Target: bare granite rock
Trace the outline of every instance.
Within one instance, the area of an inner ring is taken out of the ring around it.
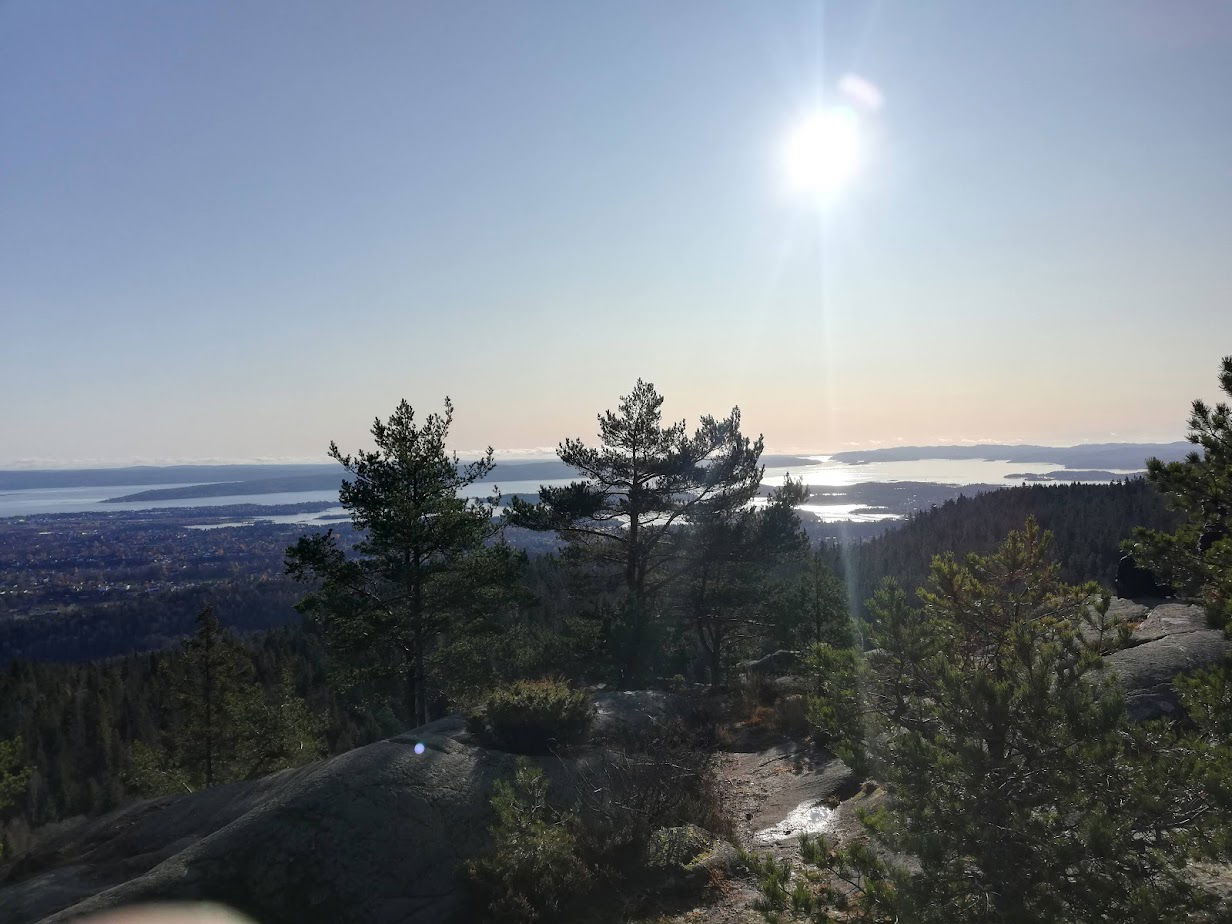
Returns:
[[[1133,631],[1131,639],[1135,642],[1144,642],[1157,640],[1166,636],[1207,630],[1211,628],[1203,609],[1199,606],[1174,603],[1160,605],[1149,611]]]
[[[1181,708],[1172,683],[1174,677],[1217,665],[1232,652],[1232,645],[1223,631],[1209,628],[1204,611],[1198,606],[1167,602],[1151,609],[1132,632],[1130,646],[1107,655],[1104,662],[1107,669],[1115,672],[1125,690],[1127,711],[1131,719],[1142,720],[1180,715]]]
[[[199,793],[144,801],[56,832],[26,856],[0,870],[0,921],[4,924],[52,924],[131,904],[158,901],[214,901],[230,906],[263,924],[288,924],[311,921],[417,924],[472,920],[463,864],[488,846],[489,802],[495,781],[513,777],[518,756],[481,745],[460,716],[452,716],[384,741],[256,781],[219,786]],[[583,792],[589,796],[583,811],[611,812],[604,800],[627,800],[631,776],[610,773],[619,754],[603,745],[589,745],[560,756],[536,758],[560,804],[573,804]],[[678,697],[652,692],[604,693],[596,697],[597,730],[615,733],[653,728],[672,717]],[[597,779],[611,788],[598,799],[593,790]]]
[[[0,898],[5,924],[42,920],[54,923],[136,901],[209,899],[230,905],[266,924],[307,921],[438,922],[457,918],[466,906],[460,873],[462,861],[485,845],[489,792],[494,779],[512,772],[513,756],[472,746],[425,728],[258,781],[218,787],[198,794],[137,803],[66,833],[9,870]]]

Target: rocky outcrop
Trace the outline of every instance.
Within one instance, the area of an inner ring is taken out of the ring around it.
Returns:
[[[464,862],[487,847],[493,783],[513,776],[517,756],[487,747],[455,716],[311,765],[250,782],[225,785],[195,794],[144,801],[60,832],[0,873],[0,923],[64,922],[94,912],[141,902],[209,900],[226,904],[265,924],[313,921],[421,924],[473,920],[463,873]],[[582,796],[586,811],[611,814],[603,799],[627,800],[634,776],[612,772],[621,755],[606,742],[655,730],[680,712],[680,697],[658,692],[609,692],[595,696],[597,744],[535,760],[548,776],[556,801],[571,806]],[[664,871],[667,878],[691,883],[729,855],[715,843],[706,852]],[[596,798],[595,780],[611,788]]]
[[[1223,631],[1209,628],[1204,611],[1198,606],[1170,603],[1147,609],[1132,631],[1129,646],[1105,656],[1105,667],[1116,674],[1125,691],[1127,711],[1132,719],[1140,720],[1181,715],[1181,708],[1171,681],[1177,676],[1217,665],[1232,653],[1232,645]],[[1124,601],[1113,601],[1125,608],[1135,606]]]
[[[115,906],[159,899],[210,899],[227,903],[266,924],[307,921],[438,922],[457,917],[465,906],[460,873],[462,860],[482,849],[486,839],[488,800],[493,780],[512,772],[514,757],[460,742],[461,721],[448,720],[317,763],[252,782],[223,786],[189,796],[141,802],[63,834],[10,869],[0,899],[5,924],[43,920],[54,923]]]
[[[462,863],[487,845],[488,801],[494,780],[512,775],[516,757],[479,746],[456,717],[304,767],[187,796],[144,801],[56,833],[28,855],[0,871],[0,920],[5,924],[67,921],[87,913],[142,901],[211,899],[228,903],[264,924],[319,921],[415,924],[468,919]],[[809,823],[856,792],[859,782],[842,762],[821,752],[785,745],[757,752],[729,754],[722,773],[740,834],[747,841],[781,824],[793,830],[771,849],[795,850],[796,817]],[[1208,628],[1201,608],[1170,603],[1151,608],[1119,600],[1113,602],[1114,617],[1133,626],[1129,647],[1108,655],[1105,663],[1125,687],[1129,712],[1136,719],[1178,714],[1172,680],[1177,674],[1218,664],[1231,650],[1224,633]],[[673,694],[636,692],[597,695],[595,732],[608,737],[622,728],[653,729],[670,720],[680,706]],[[666,882],[699,883],[730,852],[716,841],[691,853],[702,835],[694,831],[665,833],[660,866]],[[599,778],[611,752],[591,747],[564,761],[546,757],[540,763],[567,798],[580,781]],[[791,660],[777,653],[765,667]],[[683,843],[686,856],[665,850]]]

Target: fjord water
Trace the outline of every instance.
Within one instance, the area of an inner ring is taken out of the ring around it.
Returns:
[[[778,487],[788,473],[812,486],[840,489],[860,482],[920,482],[936,484],[1010,486],[1016,482],[1005,477],[1012,474],[1040,474],[1065,468],[1062,463],[935,459],[852,464],[832,461],[828,456],[817,455],[814,464],[796,467],[772,467],[766,469],[765,484]],[[0,492],[0,517],[93,511],[114,512],[164,508],[210,507],[243,504],[287,504],[336,501],[336,491],[311,491],[159,500],[101,504],[106,499],[146,490],[182,486],[167,484],[141,485],[22,489]],[[545,479],[537,480],[488,482],[472,485],[467,493],[474,497],[490,496],[497,487],[505,494],[536,492],[541,484],[565,484],[566,479]],[[835,497],[836,504],[810,505],[805,509],[826,519],[862,519],[879,514],[853,515],[857,505],[839,503],[840,497]],[[310,522],[337,511],[281,515],[277,519],[289,522]],[[1112,470],[1117,474],[1132,474],[1132,470]]]

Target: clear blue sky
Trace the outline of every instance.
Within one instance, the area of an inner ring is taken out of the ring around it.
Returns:
[[[746,426],[780,450],[968,439],[1041,442],[1179,437],[1191,398],[1213,396],[1218,359],[1232,348],[1232,4],[1213,2],[632,2],[223,2],[0,0],[0,461],[319,457],[330,438],[357,447],[372,419],[404,397],[426,410],[454,396],[457,446],[537,447],[594,431],[594,416],[643,375],[661,386],[674,417],[743,407]],[[877,84],[886,104],[863,118],[867,153],[858,175],[826,210],[784,192],[779,160],[783,138],[804,112],[836,100],[835,83],[849,71]]]

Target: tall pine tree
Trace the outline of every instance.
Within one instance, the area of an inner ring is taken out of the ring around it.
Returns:
[[[739,509],[753,497],[761,483],[762,438],[752,442],[741,434],[739,408],[734,408],[725,420],[704,416],[691,436],[684,421],[662,424],[662,399],[653,384],[639,379],[631,393],[621,398],[617,409],[598,416],[600,446],[591,448],[579,439],[567,439],[558,447],[558,457],[583,477],[564,487],[541,487],[538,504],[515,499],[508,516],[511,524],[537,530],[556,530],[570,545],[574,554],[617,570],[623,586],[621,637],[616,643],[624,683],[636,683],[645,677],[650,646],[650,628],[660,587],[672,573],[671,564],[680,550],[669,540],[674,528],[684,525],[692,513],[704,507]]]
[[[489,474],[494,466],[491,447],[481,458],[464,466],[446,446],[453,415],[453,404],[446,397],[443,414],[433,413],[417,424],[413,408],[403,400],[386,422],[376,419],[371,430],[376,449],[344,455],[333,442],[328,452],[351,476],[340,487],[339,499],[362,538],[348,556],[332,532],[302,538],[287,551],[287,571],[297,577],[319,581],[319,588],[306,598],[300,608],[321,622],[345,684],[399,683],[406,716],[417,725],[429,721],[430,702],[440,686],[429,676],[434,648],[456,623],[474,589],[458,578],[467,573],[482,574],[485,569],[475,567],[475,558],[498,532],[491,505],[463,497],[460,493]]]

